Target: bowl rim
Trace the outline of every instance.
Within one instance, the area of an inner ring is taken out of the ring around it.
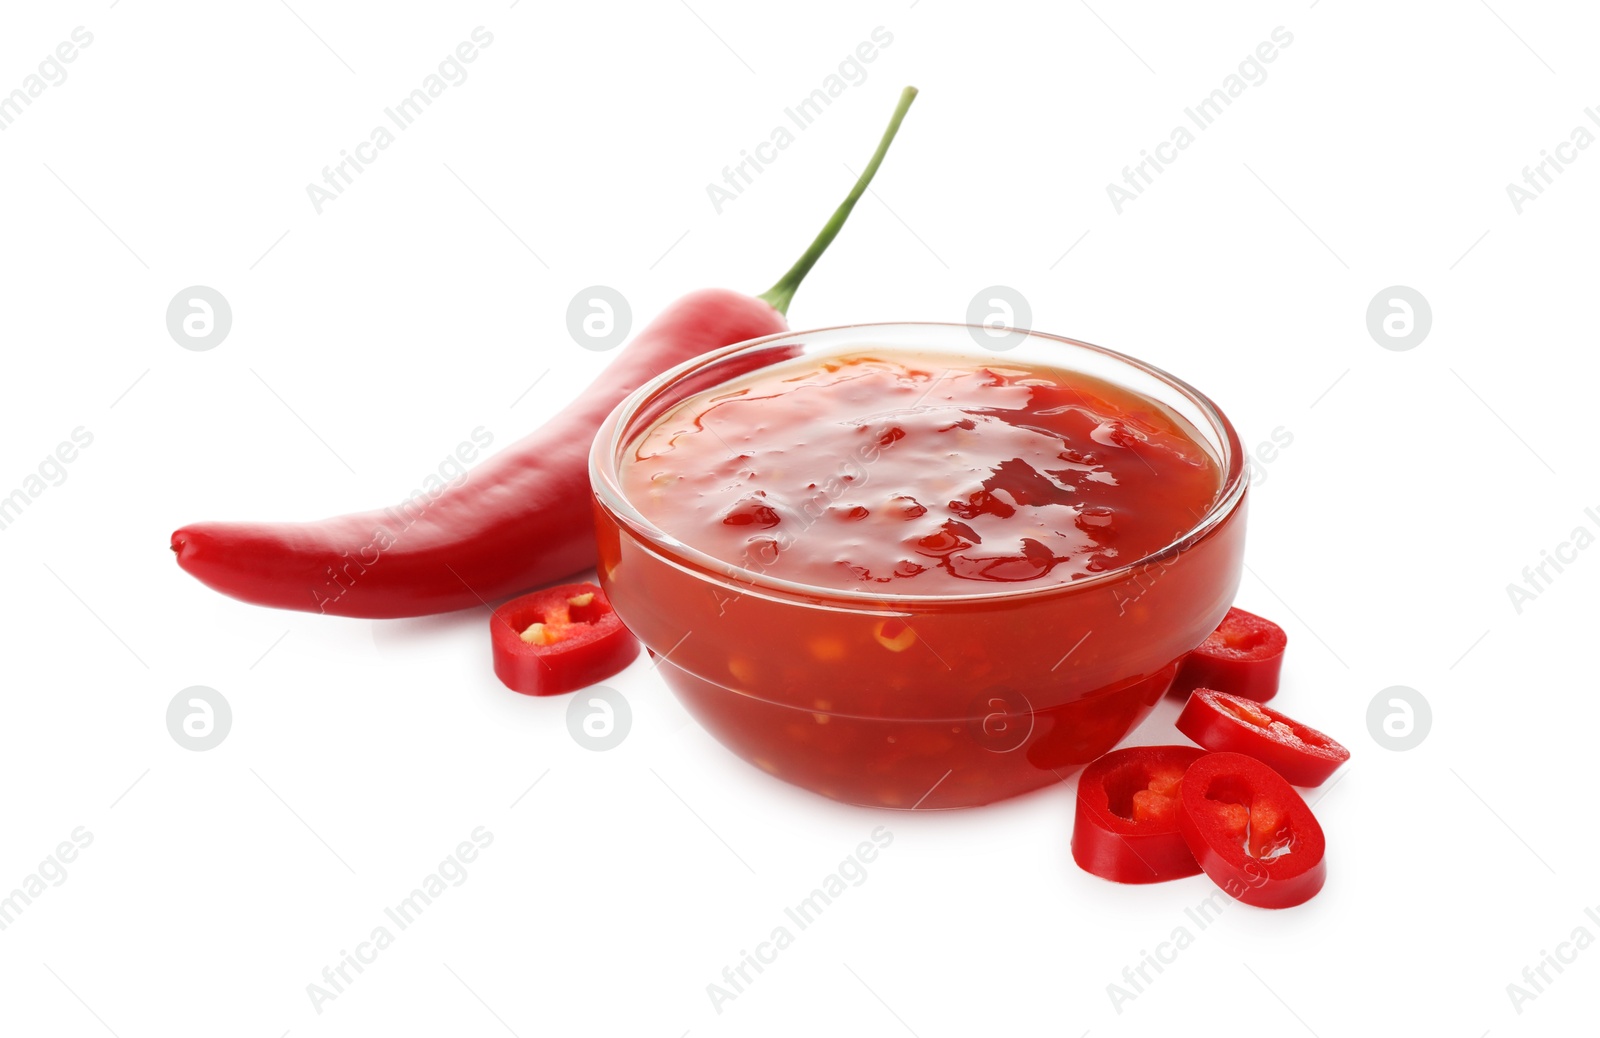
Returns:
[[[810,604],[843,605],[924,611],[968,604],[1024,601],[1085,592],[1122,582],[1133,574],[1178,557],[1206,538],[1241,506],[1250,482],[1242,444],[1231,421],[1215,402],[1188,382],[1159,367],[1120,352],[1069,337],[1023,328],[1000,329],[1085,349],[1153,377],[1187,398],[1213,426],[1221,445],[1224,480],[1211,507],[1188,530],[1168,544],[1122,566],[1087,577],[1055,583],[954,594],[915,594],[859,591],[786,580],[730,563],[679,540],[647,519],[623,493],[617,475],[619,454],[625,445],[621,437],[632,419],[648,404],[683,378],[738,354],[786,340],[795,340],[861,329],[960,329],[992,335],[994,327],[960,322],[884,321],[846,324],[780,332],[715,349],[677,365],[638,387],[615,407],[600,426],[589,453],[590,490],[600,506],[637,535],[665,561],[686,569],[697,577],[715,580],[736,594],[757,594]],[[993,353],[998,363],[1004,354]]]

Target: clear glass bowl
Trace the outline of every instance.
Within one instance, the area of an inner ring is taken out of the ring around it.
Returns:
[[[1014,333],[1021,342],[1001,355],[982,349],[967,325],[905,323],[856,325],[775,336],[719,350],[686,363],[640,388],[614,410],[595,439],[590,468],[597,517],[600,580],[618,615],[658,659],[658,670],[692,715],[729,750],[778,778],[848,804],[905,809],[943,809],[991,803],[1058,781],[1117,745],[1165,693],[1179,660],[1219,624],[1238,588],[1244,543],[1247,478],[1244,454],[1230,422],[1204,394],[1159,369],[1100,347],[1037,332]],[[864,349],[948,355],[952,365],[1010,362],[1084,372],[1158,400],[1186,419],[1217,460],[1224,482],[1213,507],[1175,542],[1129,565],[1063,584],[957,595],[868,594],[796,584],[720,561],[654,527],[623,494],[617,470],[628,445],[666,410],[699,393],[772,364],[857,352]]]

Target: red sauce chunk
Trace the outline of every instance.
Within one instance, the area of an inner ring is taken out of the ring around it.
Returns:
[[[1218,465],[1181,416],[1144,396],[1083,374],[1000,364],[948,369],[932,358],[866,354],[775,368],[685,401],[661,417],[634,445],[622,472],[624,492],[661,531],[726,563],[817,588],[922,595],[958,595],[1070,581],[1135,562],[1177,540],[1210,508],[1222,485]]]
[[[871,594],[960,595],[1068,582],[1131,564],[1177,540],[1203,517],[1221,490],[1218,462],[1186,421],[1170,409],[1140,394],[1080,373],[999,362],[952,368],[942,359],[895,351],[782,364],[689,399],[666,412],[631,445],[621,470],[624,494],[660,529],[695,549],[747,570],[814,587]]]

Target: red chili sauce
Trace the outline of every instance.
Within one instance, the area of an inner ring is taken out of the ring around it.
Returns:
[[[951,368],[940,358],[867,353],[773,368],[685,401],[659,418],[629,449],[620,473],[625,494],[653,524],[688,546],[748,571],[837,592],[929,596],[967,595],[1068,582],[1133,563],[1169,545],[1195,526],[1217,498],[1222,482],[1217,462],[1183,418],[1150,398],[1087,375],[1002,362]]]

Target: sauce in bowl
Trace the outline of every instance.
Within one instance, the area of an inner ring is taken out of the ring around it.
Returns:
[[[1153,400],[1090,376],[1037,367],[996,363],[951,368],[945,359],[864,353],[836,358],[790,362],[692,397],[661,416],[629,447],[621,473],[624,492],[654,524],[684,543],[745,570],[825,589],[904,595],[974,594],[997,585],[1026,588],[1076,580],[1135,561],[1177,540],[1213,505],[1223,481],[1216,461],[1182,418]]]

